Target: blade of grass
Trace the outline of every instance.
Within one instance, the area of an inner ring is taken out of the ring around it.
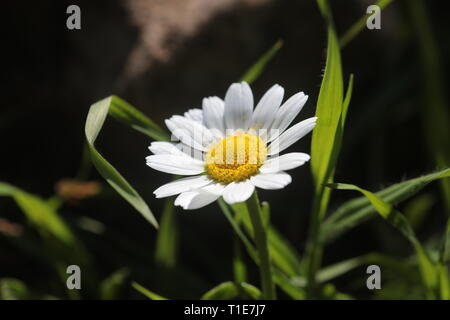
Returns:
[[[269,61],[270,61],[281,48],[283,45],[283,43],[280,39],[248,69],[241,78],[241,81],[245,81],[249,83],[250,84],[254,82],[261,74],[264,70]]]
[[[131,284],[133,288],[148,298],[152,300],[170,300],[168,299],[163,297],[147,289],[139,284],[135,282],[131,282],[133,283]]]
[[[424,89],[423,106],[424,134],[427,140],[427,144],[436,164],[439,168],[450,167],[450,114],[448,110],[448,104],[446,100],[446,85],[443,70],[444,70],[437,42],[434,35],[430,21],[427,15],[427,9],[422,0],[407,2],[410,14],[413,21],[415,39],[417,39],[424,75],[424,81],[423,85]],[[450,180],[442,180],[441,185],[442,195],[446,205],[447,213],[450,217]]]
[[[447,221],[446,227],[443,238],[439,259],[438,264],[439,283],[440,289],[440,298],[443,300],[450,300],[450,282],[448,268],[447,264],[450,259],[450,217]]]
[[[366,28],[367,15],[365,15],[362,17],[353,24],[344,34],[340,39],[339,44],[340,42],[340,47],[343,48],[349,43]],[[374,4],[377,5],[382,10],[392,3],[395,0],[379,0]]]
[[[365,196],[366,196],[372,205],[377,211],[379,215],[390,223],[408,239],[414,247],[418,260],[424,286],[426,289],[426,293],[428,298],[432,299],[436,297],[438,282],[436,270],[435,266],[418,240],[413,230],[405,216],[397,210],[390,204],[384,201],[373,193],[354,185],[337,183],[327,185],[328,187],[341,190],[353,190],[361,192]]]
[[[326,243],[332,241],[357,225],[375,217],[375,210],[368,199],[363,196],[349,201],[340,206],[337,210],[326,219],[322,225],[319,238],[321,242]],[[376,193],[377,197],[393,205],[395,205],[413,196],[419,192],[430,183],[439,179],[447,179],[450,175],[450,168],[395,184]]]
[[[129,270],[124,268],[116,271],[110,276],[101,282],[100,287],[100,298],[103,300],[114,300],[120,298],[120,292],[125,285],[125,281],[129,274]]]
[[[330,190],[324,188],[323,183],[332,182],[334,171],[338,156],[343,132],[343,127],[352,90],[352,80],[349,86],[346,102],[344,104],[344,89],[339,45],[330,9],[327,0],[317,0],[317,4],[326,23],[328,36],[326,65],[317,103],[316,111],[317,123],[312,135],[311,150],[311,170],[315,186],[315,190],[311,215],[309,233],[306,248],[305,264],[307,268],[308,290],[309,296],[313,297],[317,292],[315,288],[316,272],[320,267],[322,255],[322,249],[318,240],[320,226],[328,206],[330,195]]]
[[[231,225],[236,234],[238,235],[245,247],[249,255],[255,263],[257,265],[259,265],[259,258],[255,249],[251,242],[240,227],[227,204],[221,199],[219,199],[218,202],[220,208]],[[275,283],[278,286],[287,294],[294,299],[305,299],[305,294],[303,289],[293,283],[292,280],[285,275],[274,265],[272,267],[272,276]]]
[[[126,180],[96,149],[94,144],[108,114],[127,123],[134,128],[154,138],[161,138],[161,132],[153,126],[151,120],[145,120],[146,117],[117,97],[111,96],[100,101],[92,105],[88,114],[85,126],[85,133],[93,164],[106,181],[126,200],[138,211],[156,228],[158,228],[158,224],[150,209],[142,198]]]
[[[177,225],[175,220],[174,203],[174,198],[170,198],[166,200],[164,208],[161,219],[161,224],[157,234],[155,254],[155,260],[157,264],[163,267],[171,269],[176,265],[177,252],[178,240],[178,230]]]

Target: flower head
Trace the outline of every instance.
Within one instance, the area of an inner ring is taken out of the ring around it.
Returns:
[[[307,134],[314,128],[317,118],[313,117],[300,122],[287,129],[301,110],[309,97],[302,92],[295,94],[282,105],[284,90],[281,86],[275,85],[267,91],[253,110],[253,93],[246,82],[232,84],[226,93],[224,101],[216,96],[203,99],[202,109],[191,109],[182,116],[175,115],[165,122],[177,142],[153,142],[149,148],[153,155],[146,157],[147,165],[154,169],[168,173],[189,176],[164,185],[153,192],[157,198],[178,195],[174,204],[187,209],[197,209],[217,200],[221,195],[228,204],[246,201],[254,191],[255,187],[266,189],[282,189],[291,182],[291,177],[285,171],[302,165],[310,159],[309,154],[294,152],[279,156],[280,152],[287,148]]]

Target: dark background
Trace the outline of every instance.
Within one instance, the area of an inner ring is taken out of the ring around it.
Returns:
[[[57,182],[64,178],[76,176],[81,162],[84,139],[84,123],[90,104],[111,94],[119,95],[162,126],[164,119],[193,107],[199,107],[204,96],[216,95],[223,97],[229,85],[238,80],[250,65],[279,39],[284,41],[283,47],[252,87],[256,100],[276,82],[285,88],[287,97],[299,91],[307,92],[309,99],[299,118],[311,117],[314,113],[325,60],[326,31],[315,1],[273,0],[192,0],[54,1],[14,2],[4,4],[3,19],[6,25],[2,48],[2,95],[0,111],[0,179],[45,198],[53,196]],[[352,183],[374,191],[393,183],[431,171],[436,167],[428,151],[424,133],[422,97],[425,79],[421,71],[417,39],[405,2],[397,0],[382,13],[382,30],[365,30],[342,51],[345,82],[351,72],[355,74],[355,83],[342,150],[335,181]],[[105,185],[99,196],[63,206],[60,213],[73,227],[95,258],[95,264],[100,277],[105,278],[118,268],[129,267],[131,280],[135,280],[163,295],[176,298],[195,298],[215,284],[232,279],[232,231],[216,204],[193,212],[176,209],[180,235],[179,260],[175,271],[159,270],[152,261],[156,231],[107,185],[93,168],[89,178]],[[153,198],[153,190],[170,179],[168,175],[153,170],[144,165],[151,140],[109,118],[97,142],[98,149],[136,188],[159,218],[164,202]],[[312,194],[311,168],[307,165],[292,172],[294,182],[281,192],[260,192],[260,198],[271,203],[273,224],[303,253],[307,233]],[[358,227],[327,247],[324,265],[372,251],[377,251],[405,256],[411,253],[407,242],[382,221],[375,220]],[[14,277],[22,280],[39,292],[62,295],[52,270],[36,261],[27,251],[16,247],[9,237],[0,233],[0,277]],[[448,72],[449,35],[448,14],[442,7],[444,1],[425,1],[443,62],[442,68]],[[343,34],[365,11],[371,1],[331,1],[338,33]],[[421,239],[442,231],[445,215],[437,184],[433,184],[424,191],[431,194],[434,204],[418,232]],[[338,288],[360,297],[367,297],[368,293],[354,285],[365,272],[360,268],[337,282]],[[1,198],[0,216],[27,228],[24,217],[11,199]],[[75,3],[81,7],[82,30],[66,29],[66,7]],[[103,223],[107,231],[101,236],[93,235],[77,226],[79,217],[89,217]],[[336,192],[332,198],[330,211],[356,194],[349,192]],[[309,153],[309,137],[296,144],[295,149]],[[140,298],[132,289],[124,288],[121,298]],[[250,277],[257,284],[257,272],[251,268]]]

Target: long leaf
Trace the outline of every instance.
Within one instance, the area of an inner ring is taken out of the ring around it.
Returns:
[[[427,294],[429,298],[433,298],[436,292],[438,281],[436,270],[433,263],[424,249],[418,240],[413,230],[405,216],[397,210],[390,204],[384,201],[375,194],[371,192],[354,185],[338,183],[328,185],[328,187],[343,190],[353,190],[358,191],[368,198],[369,201],[379,214],[382,217],[390,223],[408,239],[414,247],[418,260],[423,282],[427,290]]]
[[[236,221],[226,203],[221,199],[219,199],[218,202],[221,209],[227,219],[230,223],[235,232],[239,237],[247,250],[247,252],[254,262],[258,265],[259,263],[259,258],[257,254],[256,250],[251,242],[247,237],[244,232]],[[274,265],[272,268],[272,274],[274,282],[287,294],[294,299],[305,299],[305,294],[303,288],[298,286],[288,277],[283,273]]]
[[[294,248],[289,244],[273,226],[269,226],[267,233],[268,233],[268,242],[270,255],[273,263],[276,266],[288,276],[295,276],[300,275],[300,259]],[[241,220],[247,232],[251,235],[253,234],[252,225],[245,205],[241,204],[232,205],[232,209]],[[266,216],[263,220],[269,220]]]
[[[134,128],[149,135],[154,138],[161,138],[161,134],[158,129],[153,126],[151,120],[145,121],[146,117],[117,97],[111,96],[100,101],[92,105],[88,114],[85,126],[85,133],[92,161],[99,172],[108,183],[126,200],[138,211],[156,228],[158,228],[158,224],[150,209],[142,198],[126,180],[96,149],[94,144],[108,114],[109,113],[125,122],[129,124]]]
[[[363,196],[349,201],[340,206],[338,209],[325,220],[321,228],[320,237],[321,242],[330,242],[356,226],[376,216],[374,207],[370,203],[369,199]],[[376,193],[377,196],[388,203],[395,205],[415,195],[430,183],[435,180],[448,178],[450,175],[450,169],[445,169],[436,172],[395,184]]]
[[[261,74],[265,68],[267,64],[275,55],[281,48],[283,44],[284,43],[280,40],[279,40],[262,56],[249,68],[241,78],[242,81],[245,81],[249,83],[253,83]]]
[[[141,285],[135,282],[134,282],[131,284],[133,288],[148,298],[152,300],[168,300],[168,299],[157,294],[147,289]]]
[[[364,15],[354,23],[340,39],[340,45],[342,49],[344,47],[349,43],[362,31],[366,28],[367,15]],[[374,4],[376,5],[382,10],[385,8],[395,0],[379,0]]]
[[[424,79],[422,87],[424,88],[423,101],[423,123],[424,133],[428,147],[436,165],[441,168],[450,166],[450,118],[449,107],[447,99],[447,88],[445,83],[444,64],[442,60],[439,48],[427,11],[424,1],[420,0],[407,2],[411,17],[412,17],[415,37],[418,41],[418,48],[421,59]],[[442,194],[444,199],[448,215],[450,216],[450,180],[442,180],[441,183]]]
[[[175,267],[176,263],[178,244],[178,233],[177,224],[175,220],[174,203],[173,197],[166,200],[164,209],[162,214],[160,227],[158,231],[156,244],[155,255],[155,260],[159,265],[167,268],[171,268]]]

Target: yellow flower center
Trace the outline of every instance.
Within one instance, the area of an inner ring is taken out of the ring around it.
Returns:
[[[250,132],[244,133],[239,131],[233,135],[230,135],[211,145],[206,155],[206,171],[210,178],[218,182],[225,184],[237,181],[242,181],[258,173],[267,156],[267,151],[265,142],[259,137]]]

